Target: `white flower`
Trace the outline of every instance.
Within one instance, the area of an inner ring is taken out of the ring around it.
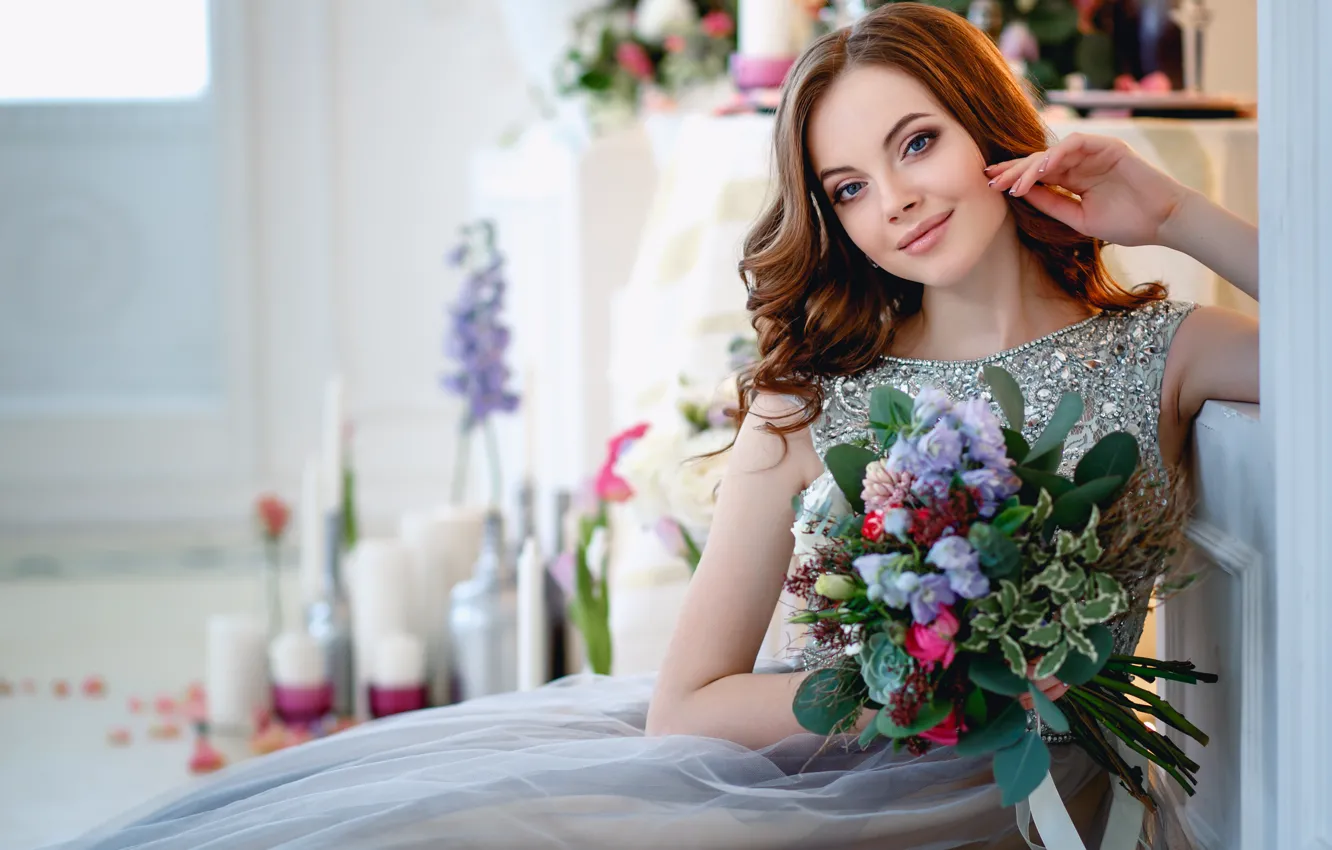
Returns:
[[[677,426],[663,425],[653,422],[645,435],[621,454],[614,467],[615,473],[626,481],[635,493],[629,504],[640,522],[646,525],[655,523],[660,517],[671,513],[670,502],[666,492],[666,481],[680,461],[685,432]]]
[[[644,40],[652,42],[661,41],[667,35],[680,32],[692,26],[698,18],[696,10],[691,0],[639,0],[635,13],[635,33]]]
[[[702,457],[727,447],[733,442],[734,432],[724,429],[713,429],[702,432],[683,441],[677,464],[663,473],[663,489],[668,507],[668,513],[679,521],[698,539],[705,538],[710,527],[717,499],[717,492],[730,457],[729,451],[707,457]]]

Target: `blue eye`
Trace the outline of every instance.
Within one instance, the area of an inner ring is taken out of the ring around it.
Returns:
[[[865,182],[853,182],[844,185],[837,190],[834,196],[835,202],[844,202],[852,199],[859,194],[861,187],[865,186]],[[854,193],[849,190],[855,189]]]
[[[923,152],[937,135],[937,133],[931,132],[924,132],[912,138],[908,143],[906,147],[907,154],[918,154]]]

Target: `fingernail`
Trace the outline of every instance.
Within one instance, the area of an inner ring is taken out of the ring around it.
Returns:
[[[1016,187],[1014,187],[1007,191],[1012,196],[1016,196]]]
[[[1048,156],[1044,158],[1042,165],[1038,170],[1038,172],[1043,172],[1046,170],[1046,166],[1048,165],[1049,158]]]
[[[994,179],[990,180],[988,184],[989,186],[993,187],[997,181],[998,177]]]

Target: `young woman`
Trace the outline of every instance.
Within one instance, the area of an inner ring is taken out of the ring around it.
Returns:
[[[1227,312],[1167,301],[1159,284],[1125,290],[1110,279],[1099,257],[1102,243],[1167,245],[1192,255],[1256,298],[1256,231],[1147,165],[1119,141],[1077,135],[1053,144],[994,46],[962,18],[919,4],[891,4],[812,45],[789,75],[775,137],[776,197],[749,237],[742,266],[763,358],[745,381],[747,409],[721,489],[715,524],[660,676],[561,682],[531,693],[500,696],[375,723],[238,767],[182,798],[78,843],[94,847],[486,847],[891,848],[1022,847],[1011,809],[1001,808],[988,761],[959,758],[946,746],[919,757],[802,732],[790,706],[803,672],[754,663],[793,554],[793,497],[825,480],[821,451],[864,428],[867,390],[887,381],[911,390],[932,383],[960,396],[980,393],[980,367],[997,363],[1013,373],[1034,405],[1028,431],[1039,431],[1060,392],[1083,393],[1088,413],[1069,438],[1071,458],[1111,430],[1136,432],[1148,466],[1165,477],[1183,456],[1191,421],[1206,398],[1257,400],[1257,324]],[[1110,783],[1078,749],[1055,745],[1052,775],[1091,847]],[[1142,606],[1115,626],[1120,649],[1132,648],[1141,630]],[[1051,679],[1040,686],[1057,699],[1064,688]]]

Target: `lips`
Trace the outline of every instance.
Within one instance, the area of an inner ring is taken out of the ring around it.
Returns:
[[[933,241],[934,231],[951,218],[952,210],[934,215],[927,219],[907,233],[897,245],[898,250],[908,250],[914,248],[920,249],[926,247],[928,243],[923,240]]]

